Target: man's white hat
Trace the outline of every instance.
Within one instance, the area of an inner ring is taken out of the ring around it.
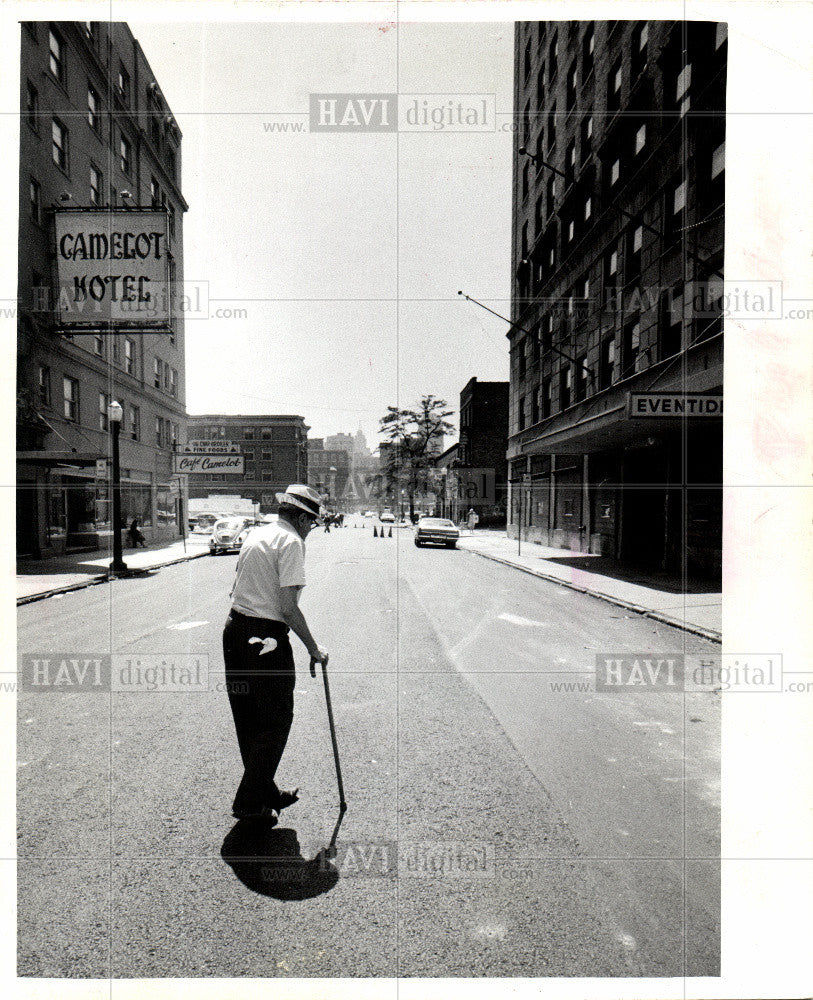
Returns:
[[[321,498],[318,492],[308,485],[302,484],[291,484],[284,493],[275,494],[278,503],[297,507],[316,518],[321,518]]]

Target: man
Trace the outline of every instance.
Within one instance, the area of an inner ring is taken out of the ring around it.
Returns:
[[[304,561],[306,537],[320,518],[320,497],[307,485],[295,484],[275,497],[280,505],[278,522],[254,528],[245,540],[238,559],[230,613],[222,635],[228,694],[245,772],[234,799],[233,814],[238,819],[261,815],[276,823],[279,811],[298,800],[298,790],[281,792],[274,779],[292,725],[295,670],[293,655],[288,635],[290,628],[302,640],[310,656],[312,670],[316,663],[328,664],[328,653],[317,644],[298,605],[300,591],[305,584]]]

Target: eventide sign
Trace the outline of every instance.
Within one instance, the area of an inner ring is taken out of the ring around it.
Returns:
[[[155,210],[111,210],[56,210],[54,214],[55,253],[57,269],[57,323],[62,330],[120,331],[170,332],[172,319],[167,212]]]
[[[244,459],[243,455],[221,454],[211,454],[207,455],[175,453],[173,457],[173,473],[189,474],[234,473],[244,474]]]
[[[678,393],[655,392],[653,393],[630,393],[628,399],[628,415],[632,418],[714,417],[723,417],[723,396],[694,393]]]

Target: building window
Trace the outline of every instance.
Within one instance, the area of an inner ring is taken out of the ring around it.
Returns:
[[[254,451],[244,451],[243,453],[245,462],[254,461]]]
[[[531,406],[531,425],[534,425],[539,422],[541,410],[541,386],[537,386],[532,395]]]
[[[105,432],[109,430],[109,422],[108,407],[110,403],[110,398],[108,394],[104,392],[99,392],[99,429]]]
[[[567,75],[566,88],[566,93],[567,109],[569,113],[575,107],[577,95],[577,65],[575,60],[571,65]]]
[[[156,417],[155,426],[155,439],[157,447],[162,447],[164,442],[164,421],[162,417]]]
[[[608,83],[608,110],[612,111],[619,110],[621,103],[622,69],[622,60],[619,58],[613,66],[610,72]]]
[[[170,367],[170,392],[172,396],[177,397],[178,391],[178,373],[176,369]]]
[[[550,315],[545,315],[542,320],[540,328],[541,350],[543,356],[550,352],[552,345],[552,320]]]
[[[130,175],[132,164],[132,154],[131,145],[128,139],[123,134],[120,138],[119,152],[120,150],[120,167],[123,173]]]
[[[51,384],[50,367],[41,364],[38,369],[38,397],[41,405],[47,407],[51,407]]]
[[[634,374],[638,369],[638,361],[640,346],[640,322],[638,316],[626,325],[624,329],[622,371],[622,378],[628,377]]]
[[[168,205],[168,216],[169,232],[171,237],[174,238],[175,236],[175,210],[173,205],[170,202]]]
[[[30,214],[31,218],[35,223],[40,224],[42,219],[41,200],[41,189],[40,185],[35,179],[31,178],[29,183],[30,205]]]
[[[26,112],[28,125],[37,133],[39,130],[39,107],[38,94],[37,90],[31,82],[27,80],[26,101]]]
[[[127,433],[132,440],[139,440],[140,436],[140,411],[137,406],[131,405],[128,408],[128,414]]]
[[[524,430],[526,426],[525,398],[524,396],[519,398],[518,409],[518,430],[520,431]]]
[[[162,382],[162,374],[163,364],[162,360],[156,357],[154,360],[153,368],[154,374],[154,387],[161,389]]]
[[[548,53],[549,84],[553,81],[556,76],[558,68],[558,34],[556,34],[550,43]]]
[[[517,347],[518,369],[518,377],[521,379],[525,377],[526,373],[526,338],[522,338],[519,342]]]
[[[79,386],[78,381],[65,375],[63,378],[63,412],[65,420],[72,422],[78,423],[79,419]]]
[[[550,377],[546,377],[543,381],[542,386],[542,418],[545,419],[552,415],[552,381]]]
[[[594,27],[591,21],[585,32],[582,43],[582,79],[585,81],[593,70],[594,63],[595,41]]]
[[[632,78],[634,82],[644,69],[647,59],[648,29],[648,22],[643,21],[636,26],[632,34],[632,47],[631,60]]]
[[[547,213],[548,217],[553,214],[555,207],[555,176],[551,175],[548,179],[546,186],[546,195]]]
[[[249,440],[254,440],[254,427],[243,427],[243,435],[244,439]]]
[[[601,390],[609,388],[613,383],[614,379],[615,357],[615,343],[612,335],[602,342],[600,354],[600,362],[599,385]]]
[[[531,71],[531,52],[532,42],[529,36],[524,49],[523,66],[524,79],[527,79]]]
[[[565,183],[566,189],[573,181],[575,176],[576,158],[576,143],[574,138],[568,145],[566,150],[565,165]]]
[[[94,354],[99,357],[104,357],[104,342],[103,338],[99,335],[94,335]]]
[[[88,122],[91,128],[98,132],[100,129],[101,120],[100,111],[100,101],[98,93],[91,83],[89,83],[87,99],[88,105]]]
[[[639,276],[641,272],[642,244],[643,240],[643,228],[640,224],[632,226],[628,233],[628,243],[626,265],[626,279],[627,283]]]
[[[587,222],[591,218],[592,214],[592,196],[586,196],[584,204],[584,221]]]
[[[166,167],[168,175],[174,180],[176,179],[176,157],[174,151],[170,149],[167,149],[166,154]]]
[[[64,125],[57,119],[52,119],[52,155],[53,161],[62,171],[67,171],[68,167],[68,132]]]
[[[645,123],[640,125],[635,134],[634,149],[634,154],[636,156],[642,152],[645,147],[647,139],[647,125]]]
[[[571,405],[572,383],[572,370],[569,365],[560,370],[560,410],[565,410]]]
[[[667,222],[665,235],[675,241],[681,239],[685,225],[686,199],[686,179],[684,178],[674,183],[668,190],[667,201]]]
[[[52,28],[49,30],[49,69],[54,78],[61,84],[65,84],[65,51],[64,44],[60,35]]]
[[[582,119],[581,128],[581,164],[586,162],[592,151],[593,128],[594,124],[592,115],[588,115]]]
[[[575,394],[575,401],[580,401],[586,398],[587,392],[587,383],[588,373],[586,367],[586,355],[582,355],[577,360],[576,371]]]
[[[152,208],[156,208],[160,207],[160,187],[155,177],[151,175],[151,204]]]
[[[537,107],[541,112],[544,101],[544,90],[545,68],[544,61],[540,66],[537,74],[536,89],[536,95]]]
[[[682,348],[683,326],[683,288],[681,284],[664,292],[661,297],[659,324],[659,360],[663,360],[680,352]]]
[[[174,422],[170,422],[169,426],[170,428],[170,443],[172,448],[175,449],[178,444],[178,424]]]
[[[95,206],[101,205],[101,192],[103,184],[103,180],[101,172],[95,166],[91,165],[90,170],[90,203]]]
[[[135,375],[134,342],[129,338],[125,338],[124,345],[125,362],[124,364],[125,370],[128,374]]]
[[[675,89],[675,104],[680,113],[681,117],[685,115],[689,109],[691,104],[690,93],[692,70],[692,65],[689,63],[682,68],[677,77]]]
[[[119,68],[117,93],[124,105],[129,107],[131,95],[130,84],[130,77],[126,68],[120,63]]]
[[[165,362],[163,365],[163,387],[165,391],[171,391],[171,366]]]

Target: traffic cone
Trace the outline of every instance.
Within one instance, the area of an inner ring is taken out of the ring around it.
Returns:
[[[392,538],[392,527],[390,527],[388,533],[388,537],[391,538]]]
[[[378,537],[377,528],[374,524],[374,537]]]

